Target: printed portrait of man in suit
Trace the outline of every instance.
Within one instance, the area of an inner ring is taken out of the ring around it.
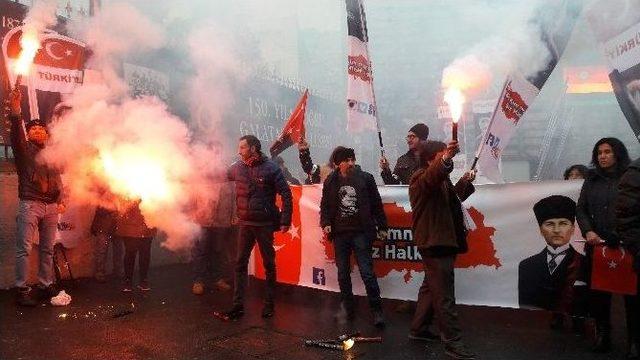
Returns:
[[[576,203],[568,197],[559,195],[554,195],[545,198],[536,203],[533,208],[540,232],[545,241],[545,246],[540,252],[521,261],[519,265],[518,284],[519,302],[520,308],[533,308],[550,310],[556,314],[571,314],[575,312],[574,308],[576,301],[586,289],[583,267],[585,257],[576,251],[570,243],[575,227]]]

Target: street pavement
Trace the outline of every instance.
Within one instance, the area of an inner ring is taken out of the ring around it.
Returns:
[[[379,330],[372,326],[366,299],[360,297],[356,321],[346,324],[338,324],[333,316],[338,307],[338,293],[278,284],[275,317],[265,320],[260,317],[263,282],[252,278],[249,282],[248,295],[244,318],[234,322],[224,322],[213,316],[213,312],[227,310],[231,302],[231,292],[222,292],[208,288],[204,296],[191,295],[191,276],[189,265],[173,265],[151,269],[152,290],[146,293],[136,290],[129,294],[122,293],[116,279],[101,285],[87,278],[65,286],[74,300],[67,307],[39,306],[33,309],[15,306],[15,291],[0,291],[0,359],[227,359],[446,359],[442,344],[413,341],[407,338],[412,313],[395,313],[399,301],[385,300],[386,329]],[[474,306],[458,306],[464,333],[464,340],[480,359],[580,359],[624,359],[625,336],[623,307],[619,297],[614,298],[614,351],[604,355],[591,353],[586,336],[574,334],[571,329],[557,331],[549,329],[549,316],[547,312]],[[327,339],[358,330],[364,336],[383,336],[383,343],[357,344],[349,352],[304,347],[304,339]]]

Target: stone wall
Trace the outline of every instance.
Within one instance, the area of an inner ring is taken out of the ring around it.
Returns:
[[[16,214],[18,203],[18,184],[16,172],[0,172],[0,289],[13,287],[15,279],[15,255],[16,229]],[[67,250],[67,255],[73,275],[77,277],[88,277],[93,275],[93,240],[90,236],[86,236],[78,242],[76,246]],[[155,266],[188,261],[188,251],[178,254],[169,251],[161,247],[162,238],[159,236],[154,240],[152,248],[151,267]],[[36,282],[38,249],[37,245],[32,248],[30,256],[30,282]],[[63,267],[62,272],[63,277],[67,277],[67,271]]]

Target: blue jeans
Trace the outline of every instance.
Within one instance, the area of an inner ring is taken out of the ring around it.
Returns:
[[[39,262],[38,279],[40,284],[44,286],[49,286],[54,282],[53,265],[53,249],[59,216],[58,211],[58,206],[56,203],[50,204],[38,201],[26,200],[20,200],[18,209],[17,220],[16,261],[16,280],[15,285],[18,287],[25,287],[29,274],[29,253],[32,247],[36,235],[39,235]]]
[[[351,264],[350,260],[352,251],[354,253],[365,288],[370,306],[372,310],[381,310],[381,304],[380,291],[376,276],[373,269],[372,248],[373,240],[375,236],[373,233],[357,232],[350,232],[346,233],[339,233],[333,236],[333,242],[335,253],[336,264],[338,269],[338,280],[343,304],[348,308],[353,308],[354,304],[351,277]]]

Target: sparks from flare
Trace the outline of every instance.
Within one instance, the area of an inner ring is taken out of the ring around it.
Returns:
[[[446,92],[444,96],[444,100],[447,104],[449,108],[452,118],[453,123],[457,123],[461,117],[463,106],[466,100],[464,95],[460,89],[452,86]]]

